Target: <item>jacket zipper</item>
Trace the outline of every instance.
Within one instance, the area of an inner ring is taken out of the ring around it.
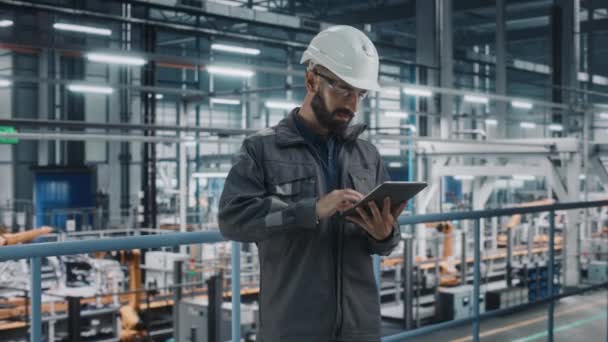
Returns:
[[[330,274],[329,279],[334,279],[335,286],[333,290],[336,295],[336,301],[335,306],[336,310],[333,336],[338,336],[338,332],[341,326],[342,313],[341,298],[341,249],[340,242],[342,234],[342,226],[340,226],[340,230],[333,230],[332,243],[329,245],[334,247],[328,252],[333,258],[334,265],[333,269],[337,270],[335,274]],[[325,179],[325,173],[323,169],[323,162],[321,157],[315,148],[309,143],[305,141],[305,144],[315,159],[317,166],[317,172],[323,184],[320,184],[318,188],[319,192],[319,197],[325,195],[325,191],[327,188],[328,179]],[[329,217],[330,225],[331,227],[334,223],[332,217]],[[328,166],[331,166],[332,157],[330,153]]]
[[[339,228],[336,233],[338,234],[337,239],[338,262],[337,269],[337,305],[336,326],[334,338],[340,336],[342,331],[344,314],[343,311],[343,259],[344,237],[344,224],[340,220],[339,224]],[[347,171],[347,161],[345,158],[345,151],[346,146],[343,145],[340,150],[338,156],[338,164],[341,165],[340,174],[340,184],[343,189],[345,187],[347,176],[346,169]]]

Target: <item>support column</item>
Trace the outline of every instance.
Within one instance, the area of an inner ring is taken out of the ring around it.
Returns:
[[[496,56],[496,64],[495,68],[496,78],[495,84],[497,95],[507,95],[507,70],[506,66],[507,62],[506,35],[506,0],[496,0],[496,40],[495,44]],[[500,139],[507,138],[508,133],[507,126],[507,112],[508,106],[506,102],[502,101],[497,101],[495,105],[498,124],[496,128],[496,138]]]
[[[156,145],[153,143],[143,143],[143,150],[142,177],[142,185],[144,212],[143,226],[153,228],[157,226],[156,215],[157,215],[156,196]],[[143,123],[149,125],[155,124],[156,102],[155,94],[145,91],[141,93],[141,99],[143,107]],[[146,52],[153,53],[155,49],[156,36],[154,27],[147,26],[143,28],[143,45]],[[156,73],[155,62],[151,61],[142,68],[142,84],[145,86],[154,86]],[[157,133],[151,130],[144,130],[144,136],[153,136]]]
[[[419,84],[433,86],[438,86],[438,72],[439,64],[437,10],[436,1],[421,0],[417,0],[415,5],[416,11],[416,51],[417,77]],[[419,126],[421,136],[438,136],[440,133],[439,117],[432,115],[430,116],[421,116]],[[437,106],[434,98],[429,99],[425,98],[418,98],[420,112],[437,113]]]
[[[453,12],[452,0],[443,0],[438,3],[439,28],[440,46],[440,62],[441,72],[440,83],[441,87],[452,88],[454,79],[453,68],[453,33],[452,16]],[[442,139],[450,139],[453,122],[454,95],[441,94],[441,117],[440,130]]]
[[[551,10],[552,52],[552,85],[565,88],[553,88],[553,102],[569,104],[573,104],[576,99],[575,95],[571,89],[578,89],[578,75],[580,60],[580,22],[579,18],[580,0],[555,0]],[[564,115],[556,111],[552,117],[551,123],[563,124],[564,128],[564,136],[568,133],[574,122],[572,120],[578,119],[573,115]]]
[[[564,240],[563,244],[564,248],[562,252],[564,263],[564,283],[565,287],[576,287],[579,283],[580,273],[579,254],[580,238],[579,240],[581,218],[578,210],[569,210],[567,213],[567,226],[565,232]],[[568,202],[575,202],[580,200],[580,183],[579,176],[581,172],[581,153],[574,153],[566,166],[566,178],[568,193]]]
[[[562,87],[553,89],[553,102],[563,103],[569,105],[575,105],[576,95],[571,89],[578,89],[578,76],[580,56],[580,27],[579,16],[580,0],[555,0],[551,10],[552,48],[552,85]],[[568,220],[568,225],[565,232],[563,253],[564,257],[564,285],[571,288],[579,284],[579,273],[578,251],[579,241],[579,226],[580,218],[577,211],[569,211],[567,216]],[[574,153],[566,166],[566,179],[567,197],[569,201],[579,201],[580,185],[579,177],[581,170],[581,153]],[[582,125],[583,118],[569,113],[562,114],[555,112],[552,117],[552,123],[564,124],[564,134],[568,134],[578,119]]]

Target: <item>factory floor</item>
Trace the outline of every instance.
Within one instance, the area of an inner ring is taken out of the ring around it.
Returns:
[[[608,291],[604,290],[583,295],[564,298],[555,304],[554,327],[554,342],[565,341],[608,342]],[[480,340],[496,342],[505,341],[514,342],[547,341],[547,306],[540,306],[531,310],[481,321],[480,332]],[[445,342],[462,342],[473,341],[471,334],[472,330],[471,325],[465,325],[414,338],[416,342],[438,341]],[[399,332],[399,328],[385,325],[383,335],[389,335]]]

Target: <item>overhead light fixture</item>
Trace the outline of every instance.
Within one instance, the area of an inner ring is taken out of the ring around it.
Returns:
[[[9,80],[1,80],[0,78],[0,87],[7,87],[11,85],[13,83]]]
[[[499,123],[498,122],[497,119],[485,119],[485,121],[486,125],[495,126]]]
[[[528,181],[533,181],[537,178],[533,175],[513,175],[513,179],[517,180]]]
[[[603,112],[598,114],[600,118],[604,119],[608,119],[608,112]]]
[[[520,125],[521,128],[530,129],[532,129],[536,127],[536,124],[532,122],[521,122]]]
[[[207,70],[210,74],[214,74],[235,77],[242,77],[247,78],[251,77],[255,74],[252,70],[236,68],[231,67],[213,66],[207,66]]]
[[[551,131],[563,131],[563,125],[559,124],[550,124],[549,126],[548,124],[548,129]]]
[[[580,174],[579,177],[580,180],[585,180],[586,179],[586,175],[584,174]]]
[[[414,125],[409,124],[407,125],[401,125],[400,128],[409,130],[414,133],[417,132],[417,127]]]
[[[11,20],[5,19],[4,20],[0,20],[0,27],[2,27],[2,28],[11,26],[15,23]]]
[[[409,114],[407,112],[393,111],[387,111],[383,113],[386,117],[401,118],[408,118]]]
[[[389,162],[388,165],[388,167],[396,168],[403,167],[403,164],[400,162]]]
[[[81,84],[69,84],[67,89],[73,92],[85,93],[106,94],[112,94],[113,92],[113,88],[109,87],[100,86],[96,86]]]
[[[473,180],[474,178],[474,176],[472,175],[456,175],[452,177],[457,180]]]
[[[228,174],[228,172],[197,172],[192,174],[192,178],[198,178],[202,179],[213,178],[226,178]]]
[[[429,97],[433,95],[431,91],[424,89],[416,87],[404,87],[403,89],[403,93],[407,95],[414,96],[425,97]]]
[[[464,101],[472,103],[483,104],[487,104],[489,103],[489,99],[487,97],[475,95],[465,95],[464,97]]]
[[[292,102],[280,101],[265,101],[265,106],[270,109],[278,109],[289,110],[293,109],[299,105],[297,104]]]
[[[530,102],[518,100],[515,100],[511,101],[511,106],[515,108],[524,109],[531,109],[533,108],[533,104]]]
[[[392,97],[396,97],[400,96],[400,89],[398,88],[382,88],[380,92],[381,95],[391,96]]]
[[[134,56],[130,56],[116,55],[104,53],[87,53],[86,56],[89,61],[105,63],[113,64],[117,64],[137,66],[142,66],[148,62],[143,58]]]
[[[215,43],[211,45],[211,49],[214,50],[227,52],[240,54],[251,55],[259,55],[261,51],[258,49],[252,48],[248,48],[236,46],[223,44],[217,44]]]
[[[231,105],[240,105],[241,103],[241,101],[237,99],[219,98],[211,98],[210,101],[212,104]]]
[[[155,94],[155,99],[158,100],[162,100],[164,97],[164,95],[162,94]],[[152,94],[149,93],[148,96],[148,98],[152,98]]]
[[[94,27],[90,26],[76,25],[64,23],[55,23],[52,27],[58,30],[70,31],[89,34],[106,36],[110,36],[113,32],[109,29]]]

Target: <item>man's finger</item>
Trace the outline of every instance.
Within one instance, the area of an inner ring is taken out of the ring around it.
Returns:
[[[406,207],[407,206],[407,202],[403,202],[392,212],[393,216],[393,217],[395,220],[399,217]]]
[[[376,223],[378,222],[382,222],[383,220],[382,216],[378,207],[374,201],[371,201],[369,204],[373,217],[373,218]]]
[[[391,213],[391,202],[389,197],[386,197],[384,200],[383,207],[382,209],[383,215],[382,215],[384,219],[387,219]]]
[[[359,214],[359,215],[365,224],[371,226],[371,221],[369,217],[362,208],[359,207],[355,209]]]
[[[351,189],[344,189],[344,193],[349,195],[356,196],[358,200],[360,200],[364,198],[364,195],[360,193],[355,190]]]

